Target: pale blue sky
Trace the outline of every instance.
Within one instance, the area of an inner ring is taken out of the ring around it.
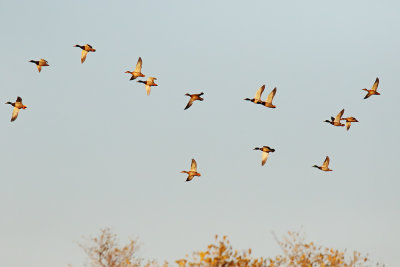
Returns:
[[[356,249],[392,266],[398,265],[398,244],[400,237],[400,202],[398,169],[400,74],[399,1],[107,1],[0,1],[0,22],[2,26],[0,97],[3,102],[14,101],[19,94],[27,107],[13,124],[9,122],[12,110],[9,105],[1,105],[0,122],[1,141],[0,236],[1,266],[29,267],[80,266],[85,257],[76,243],[84,236],[96,235],[101,227],[111,227],[124,242],[129,237],[139,237],[143,244],[140,255],[149,258],[173,260],[206,246],[216,233],[229,235],[236,248],[253,248],[256,255],[273,256],[280,252],[270,232],[280,234],[302,227],[312,241],[341,249]],[[126,70],[132,70],[139,56],[143,59],[143,74],[158,77],[158,85],[147,98],[143,85],[130,81]],[[275,111],[245,101],[265,82],[267,94],[276,85]],[[359,121],[348,131],[322,122],[343,109],[346,116],[355,116]],[[192,156],[196,159],[202,176],[188,184],[180,171],[189,169]],[[264,167],[260,166],[261,154],[252,148],[266,144],[276,149]],[[205,101],[196,103],[188,110],[183,110],[188,100],[184,93],[205,92]],[[98,51],[89,54],[84,65],[80,63],[80,50],[72,45],[90,43]],[[364,88],[370,88],[376,77],[380,78],[380,95],[364,100]],[[310,166],[322,163],[326,154],[331,157],[332,173],[324,173]],[[46,58],[50,65],[39,74],[30,59]]]

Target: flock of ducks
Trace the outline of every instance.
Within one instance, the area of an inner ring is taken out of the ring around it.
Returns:
[[[270,92],[266,100],[264,101],[261,100],[261,96],[265,89],[265,85],[262,85],[257,91],[253,99],[247,98],[243,100],[249,101],[255,104],[259,104],[269,108],[277,108],[272,103],[277,91],[276,87]],[[355,117],[351,117],[343,118],[342,117],[344,113],[344,109],[342,109],[335,118],[331,116],[331,120],[327,120],[323,121],[332,125],[341,127],[346,126],[346,129],[349,130],[352,122],[359,122]],[[264,166],[268,158],[269,153],[276,150],[268,146],[264,146],[260,148],[257,147],[253,149],[262,151],[262,158],[261,165]],[[377,78],[371,89],[369,90],[365,88],[361,89],[368,92],[364,99],[368,98],[373,95],[381,95],[377,90],[379,83],[379,78]],[[314,165],[313,167],[317,168],[323,171],[333,171],[329,167],[329,163],[330,161],[329,156],[326,156],[325,160],[321,166]],[[344,121],[347,123],[344,124],[340,121]]]
[[[245,98],[244,100],[270,108],[276,108],[276,106],[272,103],[277,91],[276,87],[270,92],[265,101],[260,100],[265,89],[265,85],[262,85],[257,91],[253,99]],[[346,130],[349,130],[352,122],[359,122],[355,117],[342,118],[344,112],[343,108],[334,119],[332,116],[330,120],[323,121],[335,126],[341,127],[346,126]],[[12,112],[11,123],[17,119],[20,109],[26,109],[27,107],[22,102],[22,98],[18,96],[15,102],[7,102],[4,104],[9,104],[14,107]],[[140,56],[134,70],[124,72],[131,74],[130,80],[134,80],[139,77],[146,77],[142,72],[142,59]],[[200,177],[201,175],[197,170],[197,162],[192,158],[190,171],[184,171],[180,172],[188,174],[186,181],[191,181],[195,176]],[[84,63],[89,52],[97,52],[89,43],[84,45],[76,45],[73,47],[78,47],[82,49],[81,56],[81,63]],[[276,150],[268,146],[255,147],[254,150],[258,150],[262,151],[262,156],[261,165],[264,166],[270,153]],[[158,78],[152,77],[148,77],[147,81],[138,80],[137,82],[145,84],[146,93],[149,97],[152,86],[158,86],[154,81]],[[203,101],[202,95],[204,94],[203,92],[196,94],[184,94],[190,97],[189,101],[184,109],[185,110],[191,107],[194,101]],[[368,92],[363,99],[366,99],[373,95],[381,95],[377,90],[379,83],[379,79],[377,78],[371,89],[361,89]],[[325,160],[321,166],[314,165],[313,167],[317,168],[323,171],[333,171],[329,167],[330,160],[328,155]],[[39,74],[43,66],[50,66],[44,58],[37,61],[33,60],[28,61],[36,64]],[[341,123],[345,120],[346,124]]]

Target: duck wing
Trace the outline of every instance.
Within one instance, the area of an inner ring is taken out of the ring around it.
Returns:
[[[135,72],[141,73],[139,72],[141,72],[142,64],[142,60],[140,56],[137,62],[136,67],[134,71]]]
[[[263,150],[262,155],[262,166],[264,166],[268,158],[269,152],[264,152]]]
[[[260,101],[261,97],[262,94],[265,88],[265,84],[261,86],[257,91],[254,98],[256,101]]]
[[[151,86],[146,84],[145,86],[147,95],[149,96],[151,91]]]
[[[83,64],[85,62],[87,54],[88,54],[88,51],[84,50],[82,50],[81,57],[81,63]]]
[[[155,79],[156,80],[158,79],[154,77],[148,77],[148,82],[153,83]]]
[[[16,102],[18,102],[22,103],[22,98],[18,96],[16,100]]]
[[[270,93],[267,98],[266,101],[266,102],[271,103],[272,103],[272,101],[276,93],[277,89],[276,86]]]
[[[379,83],[379,79],[377,76],[376,80],[373,85],[371,89],[371,90],[376,91],[378,87]]]
[[[192,105],[194,101],[193,98],[190,98],[190,99],[186,106],[184,110],[189,109],[187,108],[191,107],[191,105]]]
[[[351,125],[351,122],[350,121],[346,121],[346,129],[349,130]]]
[[[343,108],[337,115],[334,121],[335,122],[341,123],[340,122],[342,115],[343,117],[344,110]]]
[[[17,119],[19,112],[19,108],[15,107],[14,107],[12,115],[11,122],[15,121]]]
[[[197,164],[194,158],[193,160],[192,158],[191,167],[190,171],[198,172],[197,171]]]
[[[327,169],[330,161],[329,156],[326,156],[326,158],[323,164],[322,163],[322,167],[327,167]]]

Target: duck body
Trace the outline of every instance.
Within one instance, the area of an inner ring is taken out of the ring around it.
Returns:
[[[199,100],[197,101],[202,101],[204,100],[201,96],[205,93],[201,92],[200,94],[190,94],[188,93],[184,95],[191,97],[190,98],[190,99],[185,108],[184,109],[184,110],[188,109],[192,105],[194,101]]]
[[[145,75],[141,73],[142,64],[142,60],[140,56],[139,58],[134,71],[130,72],[132,71],[127,71],[124,73],[128,73],[132,75],[130,79],[131,80],[133,80],[139,77],[145,77]]]
[[[334,126],[339,126],[341,127],[345,126],[345,125],[341,123],[341,118],[344,112],[344,109],[342,109],[337,115],[335,118],[331,117],[331,120],[327,120],[323,121],[329,123]]]
[[[41,71],[41,67],[44,66],[49,66],[47,61],[44,59],[40,59],[39,61],[31,60],[29,62],[36,64],[39,74]]]
[[[252,102],[256,104],[257,104],[262,101],[260,100],[262,99],[260,99],[263,92],[265,88],[265,84],[261,86],[257,91],[254,98],[250,99],[251,98],[245,98],[244,100]]]
[[[148,77],[147,81],[138,80],[137,82],[145,84],[146,92],[149,97],[151,90],[151,86],[157,86],[159,85],[155,83],[154,80],[158,79],[154,77]]]
[[[198,172],[197,171],[197,164],[195,160],[193,158],[191,162],[191,167],[190,171],[181,171],[181,173],[185,173],[189,175],[188,176],[186,180],[186,182],[190,181],[196,176],[200,177],[202,175]]]
[[[260,148],[258,147],[257,147],[252,150],[259,150],[263,152],[262,155],[262,160],[261,165],[264,166],[268,158],[269,153],[271,152],[275,152],[275,149],[272,148],[268,146],[264,146]]]
[[[82,46],[80,45],[76,45],[73,47],[78,47],[82,49],[81,58],[81,63],[83,64],[85,62],[87,54],[89,53],[87,52],[96,52],[96,49],[92,49],[94,48],[90,45],[88,44],[86,44]]]
[[[22,104],[22,98],[18,96],[16,101],[14,103],[10,102],[6,102],[5,104],[9,104],[13,106],[14,107],[11,119],[11,122],[15,121],[17,119],[19,112],[20,109],[25,109],[28,107]]]
[[[333,170],[328,168],[330,160],[328,155],[327,157],[326,155],[326,158],[323,164],[322,165],[322,166],[313,165],[312,167],[318,168],[319,169],[323,171],[333,171]]]
[[[371,89],[369,90],[365,88],[361,90],[367,91],[367,95],[365,95],[364,99],[366,99],[373,95],[380,95],[379,91],[378,93],[377,90],[377,89],[379,85],[379,79],[377,76],[376,80],[373,85]]]

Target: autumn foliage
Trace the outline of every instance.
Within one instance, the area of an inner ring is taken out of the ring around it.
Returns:
[[[120,248],[118,247],[115,235],[111,233],[109,229],[102,230],[99,238],[92,238],[89,246],[82,246],[91,261],[90,265],[93,267],[166,267],[170,266],[187,267],[296,267],[356,267],[383,266],[381,265],[372,263],[366,256],[362,256],[359,252],[348,253],[346,250],[342,251],[336,249],[318,246],[312,242],[306,242],[304,235],[297,232],[290,232],[281,240],[277,241],[282,250],[282,254],[274,257],[257,257],[253,255],[251,249],[242,250],[240,251],[233,248],[227,236],[220,237],[216,235],[213,243],[210,244],[203,250],[193,252],[191,256],[187,256],[177,260],[171,264],[167,262],[160,264],[154,261],[149,261],[145,262],[136,256],[136,241],[131,240],[130,243]]]

